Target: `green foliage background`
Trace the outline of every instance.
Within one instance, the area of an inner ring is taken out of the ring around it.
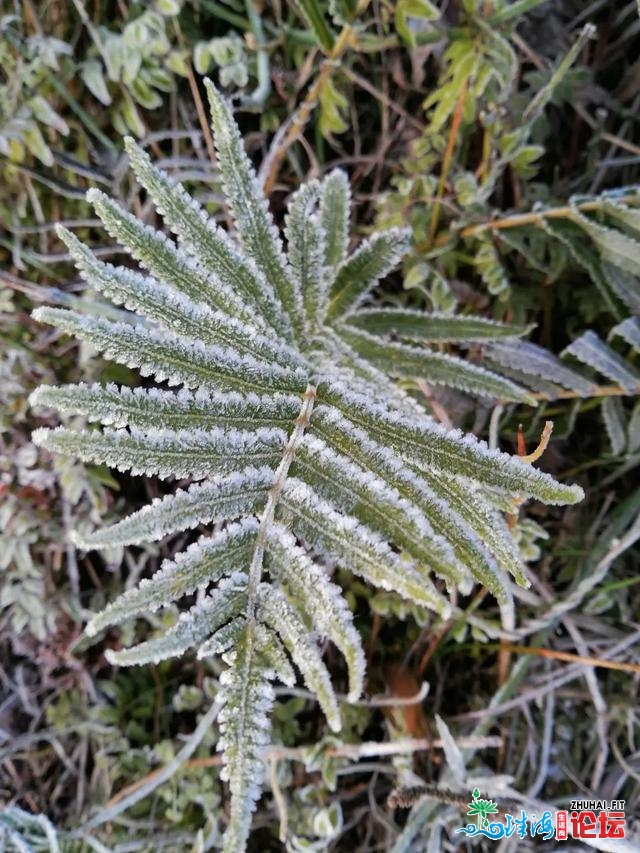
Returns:
[[[43,303],[106,314],[107,306],[79,281],[53,225],[61,220],[108,260],[114,255],[83,196],[97,185],[144,219],[151,209],[129,176],[120,136],[130,132],[223,223],[219,181],[199,114],[206,72],[238,100],[238,115],[254,162],[270,164],[294,111],[318,81],[317,102],[273,176],[272,211],[281,222],[285,197],[304,179],[342,166],[351,176],[361,237],[376,227],[410,224],[414,244],[401,272],[387,283],[385,305],[537,325],[528,338],[538,349],[440,346],[523,382],[539,399],[538,407],[482,401],[411,378],[402,381],[435,417],[515,450],[519,423],[531,451],[547,418],[554,419],[554,435],[540,467],[585,489],[586,502],[566,510],[528,506],[516,529],[534,586],[518,600],[518,643],[632,663],[636,660],[640,427],[634,318],[640,311],[637,180],[640,165],[638,11],[634,2],[584,4],[565,0],[433,2],[264,4],[199,0],[146,2],[15,2],[0,16],[0,254],[0,407],[0,639],[3,695],[0,707],[0,838],[19,835],[39,850],[213,850],[225,822],[226,795],[213,749],[215,724],[163,784],[108,821],[104,817],[137,785],[176,757],[209,709],[221,670],[191,657],[138,670],[113,670],[100,647],[85,648],[80,636],[87,614],[152,572],[186,540],[88,556],[69,545],[70,529],[91,530],[162,494],[162,485],[51,457],[30,443],[31,429],[56,423],[30,412],[26,398],[37,384],[97,380],[133,383],[133,376],[29,318],[34,305]],[[384,806],[393,785],[421,779],[507,801],[509,788],[563,808],[577,795],[627,799],[628,834],[637,831],[637,675],[520,655],[503,656],[485,629],[497,616],[497,604],[481,591],[459,603],[469,618],[451,625],[337,572],[369,654],[369,695],[411,696],[428,680],[430,695],[408,708],[366,702],[348,710],[340,736],[330,734],[316,704],[303,692],[282,690],[276,712],[273,754],[251,841],[255,850],[456,849],[445,831],[467,822],[459,808],[424,799],[408,814]],[[413,744],[408,754],[359,747],[400,740]],[[442,749],[415,745],[425,737],[441,739]],[[131,625],[117,636],[128,646],[135,639]],[[488,738],[480,749],[467,745],[471,736]]]

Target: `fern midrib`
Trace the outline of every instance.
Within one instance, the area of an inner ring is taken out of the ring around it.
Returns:
[[[265,507],[261,518],[252,559],[249,569],[249,575],[247,588],[248,596],[247,615],[250,622],[256,619],[256,610],[258,602],[257,594],[263,571],[264,556],[269,530],[273,522],[276,509],[297,449],[303,440],[304,433],[309,424],[317,393],[315,386],[309,384],[303,396],[303,400],[300,411],[274,476]]]

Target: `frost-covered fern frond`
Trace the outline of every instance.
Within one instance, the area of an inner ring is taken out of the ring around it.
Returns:
[[[429,342],[501,340],[523,334],[523,329],[472,318],[453,318],[366,307],[370,292],[402,257],[409,237],[397,228],[373,235],[348,256],[349,186],[341,171],[304,186],[292,196],[286,221],[286,250],[275,227],[227,102],[208,84],[214,135],[225,192],[237,227],[233,237],[222,230],[130,140],[126,142],[133,170],[178,241],[151,230],[95,189],[88,196],[109,233],[130,251],[146,272],[101,263],[65,228],[58,229],[88,284],[133,313],[128,323],[52,308],[39,308],[34,316],[98,347],[107,357],[166,384],[162,387],[132,388],[83,384],[36,390],[31,402],[83,415],[104,428],[80,432],[64,428],[37,431],[33,440],[50,450],[142,474],[191,479],[191,484],[92,534],[75,536],[84,549],[144,543],[205,524],[217,526],[90,620],[88,635],[153,611],[199,590],[197,601],[170,629],[124,651],[109,653],[114,664],[129,665],[162,660],[195,648],[202,657],[221,653],[228,666],[221,680],[221,748],[232,800],[224,850],[243,851],[263,775],[261,751],[268,742],[274,680],[293,684],[296,669],[317,697],[333,731],[340,728],[340,707],[317,640],[327,637],[345,657],[350,700],[362,693],[365,657],[349,609],[325,567],[338,564],[369,582],[447,617],[452,611],[448,591],[469,591],[474,580],[487,586],[507,610],[511,605],[507,574],[526,582],[516,548],[502,514],[506,501],[531,497],[550,503],[574,503],[583,493],[460,431],[445,431],[399,388],[392,377],[417,376],[502,400],[527,401],[530,393],[497,373],[430,349]]]

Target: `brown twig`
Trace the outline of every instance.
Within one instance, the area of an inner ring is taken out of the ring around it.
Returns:
[[[187,70],[188,80],[192,96],[196,109],[198,117],[210,160],[212,164],[216,162],[216,154],[211,131],[202,100],[191,64],[187,62]],[[181,47],[185,47],[185,41],[179,23],[175,17],[173,23],[178,41]]]
[[[449,430],[454,429],[453,424],[449,416],[444,407],[436,398],[429,384],[424,379],[417,379],[416,383],[432,410],[437,420],[441,423]]]
[[[341,57],[353,38],[353,32],[350,27],[345,27],[339,35],[331,52],[323,62],[317,77],[308,90],[294,117],[284,137],[270,159],[270,167],[264,183],[264,192],[267,197],[272,190],[276,181],[288,150],[301,134],[318,102],[321,90],[336,65],[336,61]]]
[[[441,206],[441,201],[444,194],[446,183],[450,168],[462,118],[463,109],[468,87],[468,78],[466,78],[461,88],[453,115],[452,122],[447,145],[444,156],[437,190],[436,201],[433,208],[429,233],[429,246],[433,242],[437,229],[439,221]]]
[[[543,454],[548,446],[553,428],[553,422],[549,420],[546,421],[537,447],[532,453],[519,455],[522,462],[531,463],[537,461]]]
[[[605,397],[610,396],[634,396],[640,394],[640,383],[636,388],[630,391],[627,389],[617,385],[605,386],[597,386],[588,394],[589,398]],[[584,397],[584,393],[573,390],[561,390],[555,394],[553,399],[575,399]],[[542,401],[550,401],[549,396],[541,392],[537,392],[530,394],[534,399]]]
[[[596,211],[601,208],[602,202],[596,199],[578,204],[574,206],[564,206],[538,211],[530,211],[525,213],[512,215],[466,227],[459,232],[459,236],[463,238],[474,237],[489,231],[491,232],[530,225],[540,225],[547,219],[570,219],[574,214],[575,210],[582,212]],[[617,199],[617,203],[624,204],[629,201],[637,202],[639,196],[635,193],[629,196]],[[451,238],[448,232],[439,237],[435,245],[441,245]]]
[[[583,664],[595,667],[608,669],[636,674],[640,673],[640,664],[617,661],[611,661],[601,658],[557,651],[548,648],[506,644],[506,648],[511,652],[518,654],[527,654],[573,663]]]

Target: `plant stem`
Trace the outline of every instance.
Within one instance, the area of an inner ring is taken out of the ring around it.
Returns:
[[[622,661],[614,661],[592,656],[585,656],[556,650],[544,647],[506,644],[505,648],[516,654],[531,655],[572,663],[577,663],[595,667],[630,673],[640,673],[640,664]]]
[[[268,532],[273,522],[275,511],[291,465],[296,451],[302,440],[305,429],[310,425],[310,419],[316,396],[316,388],[309,384],[304,394],[302,405],[293,430],[274,476],[265,507],[258,530],[252,559],[249,570],[247,587],[249,604],[249,608],[255,603],[257,590],[262,576],[264,554]]]
[[[191,62],[187,62],[187,73],[189,85],[201,128],[211,164],[216,163],[216,156],[210,126],[204,108],[192,67]],[[181,47],[185,48],[185,40],[177,18],[174,18],[173,23],[175,32]]]
[[[255,42],[257,57],[257,66],[258,84],[252,93],[243,99],[243,106],[251,108],[262,108],[271,90],[271,80],[269,56],[265,43],[262,20],[255,7],[254,0],[246,0],[245,4]]]
[[[249,21],[245,18],[229,9],[224,3],[220,3],[215,0],[200,0],[203,7],[214,14],[218,18],[225,21],[238,29],[247,31],[249,28]]]
[[[91,116],[71,94],[68,90],[66,82],[59,81],[53,73],[49,78],[49,82],[60,97],[63,98],[71,110],[79,119],[87,129],[104,147],[108,151],[113,152],[117,152],[117,147],[99,128]]]
[[[521,461],[528,463],[532,463],[538,460],[544,453],[548,445],[553,428],[553,422],[549,420],[545,422],[545,423],[541,438],[537,447],[531,454],[521,454],[520,457]]]
[[[196,728],[182,748],[172,760],[162,767],[145,777],[143,785],[135,783],[125,789],[126,795],[122,796],[123,792],[117,795],[102,809],[85,823],[80,831],[84,831],[114,820],[117,816],[149,795],[161,785],[170,779],[191,756],[209,732],[220,710],[220,704],[215,700],[210,707],[202,717]]]
[[[437,191],[436,200],[433,208],[429,233],[429,245],[433,242],[437,229],[439,221],[442,199],[453,156],[455,145],[457,139],[462,117],[463,109],[468,87],[468,78],[466,78],[461,88],[460,92],[453,115],[452,123],[442,165]]]
[[[598,386],[590,393],[588,398],[585,398],[585,402],[589,399],[612,396],[633,396],[640,393],[640,386],[631,392],[617,385],[610,385],[608,386]],[[561,390],[555,394],[554,399],[579,399],[584,395],[580,392],[569,390]],[[545,401],[550,399],[545,393],[539,392],[532,392],[531,396],[536,400]]]
[[[489,24],[498,24],[506,22],[522,16],[532,9],[548,1],[546,0],[515,0],[517,1],[498,12],[489,16]]]
[[[547,219],[570,219],[575,211],[586,212],[599,210],[602,206],[602,200],[594,199],[573,205],[569,205],[537,211],[531,211],[520,214],[515,214],[475,225],[468,226],[458,233],[462,238],[475,237],[488,231],[496,231],[531,225],[540,225]],[[615,200],[621,204],[637,202],[637,192]],[[448,231],[436,240],[435,245],[442,245],[449,240],[450,235]]]
[[[272,190],[288,150],[302,132],[318,102],[321,90],[332,71],[336,66],[336,62],[345,51],[352,37],[353,33],[350,27],[345,27],[339,35],[331,52],[323,62],[320,68],[317,78],[307,92],[294,117],[284,137],[270,159],[269,170],[264,183],[264,192],[267,197]]]

